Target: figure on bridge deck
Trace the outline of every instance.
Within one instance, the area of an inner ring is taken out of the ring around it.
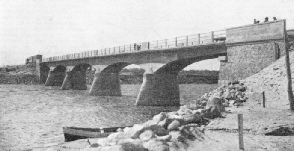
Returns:
[[[137,45],[138,44],[134,43],[134,50],[137,50]]]
[[[268,22],[268,20],[269,22],[268,17],[266,17],[264,22]]]
[[[278,19],[275,17],[273,17],[273,20],[276,21]]]
[[[257,23],[261,22],[255,19],[254,20],[254,24],[259,24]]]

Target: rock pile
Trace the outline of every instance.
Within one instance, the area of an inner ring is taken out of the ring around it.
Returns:
[[[107,138],[99,139],[97,143],[91,145],[84,149],[84,151],[106,151],[110,150],[113,151],[117,150],[124,151],[177,151],[184,150],[188,147],[186,142],[189,140],[199,139],[199,140],[203,139],[201,136],[203,128],[203,124],[205,124],[203,109],[195,109],[197,110],[190,109],[186,106],[181,106],[178,111],[170,112],[162,112],[159,114],[154,116],[152,120],[150,120],[142,124],[136,124],[132,127],[128,127],[123,129],[118,129],[118,132],[110,135]]]
[[[153,119],[141,124],[136,124],[132,127],[128,127],[123,129],[118,129],[118,132],[111,134],[106,138],[99,139],[96,144],[91,144],[82,151],[113,151],[117,150],[124,151],[177,151],[186,150],[187,146],[187,141],[196,139],[203,140],[203,134],[204,128],[207,123],[207,118],[211,118],[222,117],[221,111],[224,111],[224,107],[230,105],[239,106],[248,99],[245,94],[246,88],[243,84],[238,81],[235,81],[226,86],[222,86],[213,91],[208,94],[204,94],[201,98],[196,101],[196,106],[192,108],[188,108],[187,106],[181,106],[178,111],[170,112],[162,112],[159,114],[154,116]]]
[[[30,74],[17,74],[13,75],[11,74],[3,73],[1,74],[0,75],[0,84],[18,84],[22,83],[27,84],[38,84],[39,80],[38,82],[38,77],[36,75]]]
[[[247,89],[244,84],[239,82],[240,81],[232,81],[234,82],[229,82],[229,84],[227,85],[218,87],[217,89],[213,91],[208,94],[206,93],[200,98],[196,101],[196,105],[205,108],[205,117],[209,118],[222,117],[221,112],[225,110],[224,108],[228,106],[242,106],[244,102],[248,99],[246,92]]]

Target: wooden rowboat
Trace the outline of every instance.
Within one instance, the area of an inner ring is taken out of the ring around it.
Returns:
[[[99,138],[106,137],[112,133],[114,133],[118,131],[116,130],[120,128],[122,129],[126,127],[118,127],[100,128],[90,128],[72,127],[63,127],[63,131],[65,139],[65,143],[66,142],[77,140],[80,139],[95,138]],[[132,127],[130,126],[125,126],[128,127]]]

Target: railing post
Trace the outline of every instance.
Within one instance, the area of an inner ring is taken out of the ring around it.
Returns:
[[[211,41],[213,44],[214,40],[214,31],[211,31]]]
[[[197,44],[200,44],[200,34],[197,34]]]
[[[156,48],[158,49],[158,41],[157,39],[157,44]]]
[[[125,44],[124,47],[124,51],[123,52],[127,51],[125,49]]]
[[[188,36],[186,36],[186,46],[188,46]]]
[[[111,48],[109,48],[109,54],[111,54]]]
[[[132,49],[132,44],[130,44],[130,53]]]
[[[165,39],[165,48],[167,48],[167,39]]]
[[[177,37],[175,37],[175,47],[177,47]]]

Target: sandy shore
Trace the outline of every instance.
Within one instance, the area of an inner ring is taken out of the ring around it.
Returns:
[[[40,85],[0,85],[0,151],[13,150],[17,151],[21,150],[30,149],[45,148],[63,143],[64,141],[62,127],[66,126],[89,127],[95,128],[100,127],[122,126],[131,125],[143,122],[151,118],[155,115],[163,111],[169,111],[176,110],[176,107],[138,107],[134,106],[136,95],[139,91],[140,85],[122,85],[123,97],[97,97],[89,96],[87,91],[75,91],[73,90],[63,91],[56,87],[47,87]],[[202,86],[188,85],[180,85],[181,91],[181,102],[184,103],[194,98],[198,98],[200,94],[202,94],[204,90],[208,91],[213,90],[215,86],[206,85]]]

